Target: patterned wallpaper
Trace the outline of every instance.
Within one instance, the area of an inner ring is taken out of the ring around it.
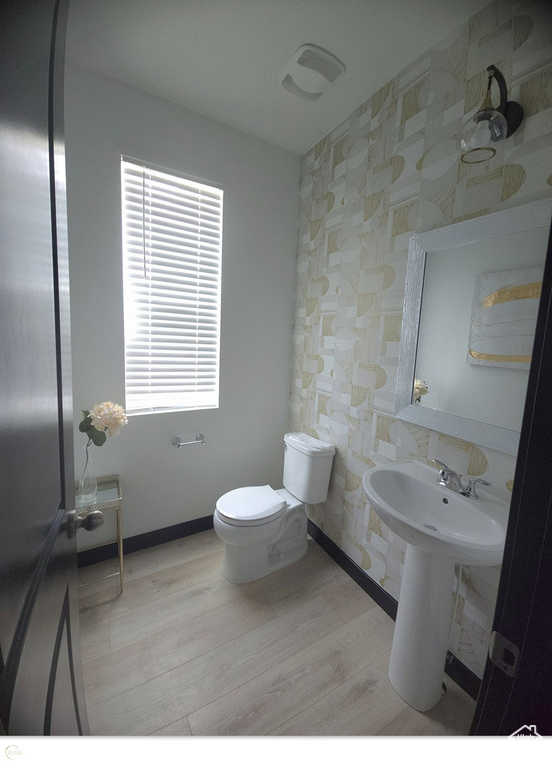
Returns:
[[[353,560],[394,597],[398,598],[406,544],[383,524],[365,499],[361,478],[369,467],[394,460],[439,458],[460,472],[484,477],[494,485],[511,490],[516,458],[394,419],[393,415],[409,238],[414,234],[552,195],[552,6],[546,2],[496,0],[461,28],[427,52],[365,102],[302,158],[291,394],[291,427],[337,445],[328,502],[307,508],[310,518]],[[526,119],[516,134],[500,144],[492,161],[474,166],[460,164],[456,141],[463,122],[480,105],[486,86],[486,67],[494,63],[504,74],[511,98],[523,104]],[[451,594],[452,627],[450,648],[470,669],[482,675],[501,569],[463,567],[457,599]]]

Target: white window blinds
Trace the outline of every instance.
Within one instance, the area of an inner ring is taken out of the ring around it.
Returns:
[[[172,410],[182,410],[218,407],[222,215],[223,193],[221,189],[201,184],[122,159],[122,168],[126,411],[130,414]]]

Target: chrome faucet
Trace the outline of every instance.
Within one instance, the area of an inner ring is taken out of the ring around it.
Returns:
[[[434,459],[429,460],[440,467],[438,483],[448,489],[472,499],[478,499],[479,497],[476,492],[476,484],[479,483],[490,487],[491,483],[481,478],[469,477],[466,485],[463,484],[461,475],[448,467],[448,466],[439,460]]]
[[[438,483],[451,490],[458,493],[462,493],[464,489],[462,482],[462,476],[449,468],[448,466],[439,460],[435,459],[431,459],[429,460],[440,467]]]

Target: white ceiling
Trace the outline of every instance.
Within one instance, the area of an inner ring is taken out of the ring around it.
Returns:
[[[303,154],[412,61],[487,4],[490,0],[70,0],[66,58],[76,63],[186,107],[201,114],[247,132],[297,154]],[[278,80],[295,51],[305,43],[315,44],[335,54],[346,66],[346,73],[333,88],[316,102],[306,102],[283,89]]]

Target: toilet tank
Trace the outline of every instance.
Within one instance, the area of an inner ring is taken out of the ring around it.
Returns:
[[[312,504],[320,503],[326,500],[335,447],[330,444],[312,437],[304,433],[289,433],[284,436],[284,449],[285,447],[283,482],[285,488],[296,498],[305,503]]]

